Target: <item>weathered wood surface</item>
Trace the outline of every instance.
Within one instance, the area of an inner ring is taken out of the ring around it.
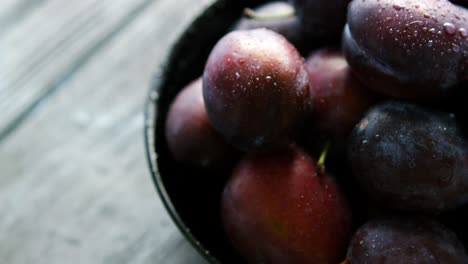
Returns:
[[[38,1],[24,1],[19,1],[10,8],[13,14],[0,16],[0,22],[4,21],[6,28],[0,28],[0,50],[2,51],[0,63],[0,112],[4,114],[0,122],[0,138],[4,137],[11,132],[18,126],[20,121],[31,112],[41,99],[48,96],[58,88],[85,63],[93,56],[100,51],[105,44],[122,30],[152,2],[158,0],[91,0],[69,1],[58,0]],[[30,11],[20,12],[22,6]],[[32,2],[28,6],[25,2]]]
[[[213,1],[203,0],[86,0],[74,1],[52,0],[2,0],[0,12],[0,128],[0,219],[0,263],[206,263],[183,238],[170,219],[157,195],[151,180],[144,155],[142,132],[143,123],[142,108],[148,85],[171,45],[196,14]]]

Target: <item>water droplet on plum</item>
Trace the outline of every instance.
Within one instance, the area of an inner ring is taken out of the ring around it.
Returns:
[[[444,29],[447,34],[451,34],[450,35],[455,33],[456,29],[456,28],[453,24],[449,22],[445,22],[443,25]]]
[[[429,47],[432,47],[433,45],[433,40],[429,40],[427,43],[428,48]]]
[[[402,5],[398,4],[394,4],[393,7],[395,10],[399,11],[404,8]]]

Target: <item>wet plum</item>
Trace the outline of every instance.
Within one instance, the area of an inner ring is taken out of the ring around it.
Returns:
[[[234,31],[224,36],[215,46],[210,54],[205,67],[203,77],[203,92],[208,115],[212,125],[227,141],[241,150],[273,148],[282,145],[286,145],[294,133],[299,119],[304,115],[306,98],[308,93],[308,74],[303,59],[294,47],[282,36],[272,31],[265,29],[256,29],[243,31]]]
[[[317,163],[307,154],[298,148],[293,146],[285,150],[259,154],[247,154],[236,167],[224,190],[222,198],[222,218],[226,232],[236,248],[251,263],[314,263],[335,264],[342,260],[349,240],[351,224],[350,212],[348,204],[333,178],[317,169]]]
[[[347,59],[358,78],[370,88],[386,95],[402,98],[411,98],[428,101],[449,95],[457,84],[468,79],[468,10],[464,8],[453,4],[446,0],[432,0],[423,2],[418,0],[395,1],[387,0],[357,0],[350,3],[348,13],[347,25],[343,35],[343,46]]]

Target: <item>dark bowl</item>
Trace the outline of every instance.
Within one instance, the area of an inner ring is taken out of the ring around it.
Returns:
[[[149,92],[145,110],[145,143],[150,170],[155,184],[165,206],[173,220],[184,235],[201,254],[211,263],[241,263],[240,258],[232,248],[222,229],[219,210],[221,193],[229,172],[221,173],[226,175],[218,175],[192,167],[183,165],[173,160],[170,156],[164,134],[166,117],[169,106],[176,94],[188,83],[201,75],[208,55],[214,45],[229,29],[240,16],[244,7],[252,7],[267,1],[264,0],[240,1],[218,0],[198,16],[191,25],[181,36],[171,50],[163,66],[163,74],[155,79]]]

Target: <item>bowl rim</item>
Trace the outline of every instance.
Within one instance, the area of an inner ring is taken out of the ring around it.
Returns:
[[[159,90],[161,89],[161,85],[154,84],[149,91],[144,108],[144,138],[146,157],[154,184],[166,210],[169,214],[172,220],[176,225],[182,234],[203,257],[211,263],[219,264],[220,263],[203,245],[192,233],[189,228],[179,215],[166,190],[166,188],[160,174],[157,161],[158,157],[155,145],[156,141],[155,136],[155,122],[158,115],[157,106]]]
[[[154,184],[164,206],[170,217],[182,234],[201,255],[206,260],[210,263],[220,264],[220,261],[214,256],[204,246],[192,233],[190,229],[182,219],[178,213],[167,191],[159,171],[158,162],[158,155],[156,151],[156,140],[155,136],[156,130],[156,121],[158,117],[158,105],[160,92],[166,81],[165,77],[167,70],[164,66],[161,74],[153,78],[150,83],[150,87],[147,93],[143,111],[144,117],[144,142],[147,161]],[[192,26],[201,22],[205,16],[212,14],[214,9],[225,3],[228,0],[209,0],[209,3],[205,3],[206,8],[194,14],[194,18],[189,26],[178,36],[174,42],[170,52],[163,59],[161,65],[167,65],[174,57],[180,48],[176,44],[185,39],[190,35]]]

